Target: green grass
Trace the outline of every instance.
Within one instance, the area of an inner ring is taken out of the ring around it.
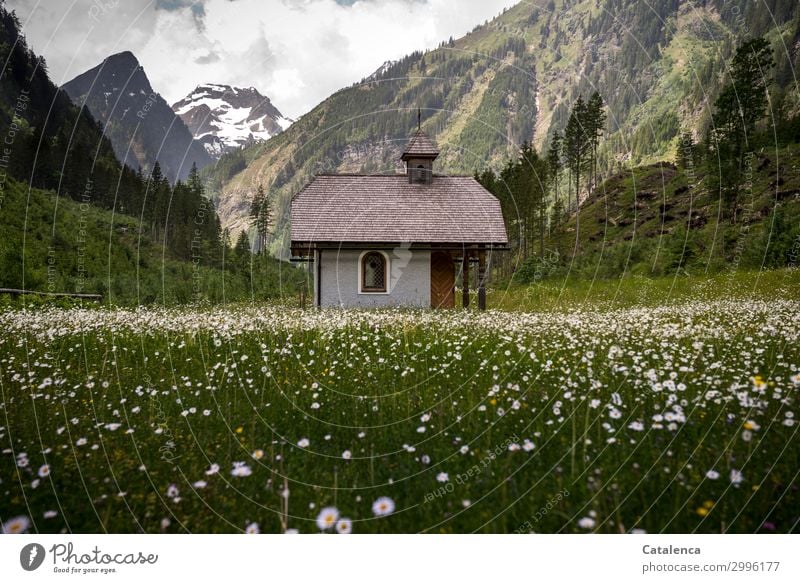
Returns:
[[[0,518],[30,517],[36,532],[237,532],[256,522],[262,532],[319,532],[315,520],[323,507],[333,506],[353,521],[353,532],[660,532],[791,532],[797,530],[797,409],[800,303],[780,297],[796,280],[796,273],[763,274],[759,300],[746,293],[733,301],[711,279],[694,283],[708,292],[694,297],[691,282],[677,284],[683,302],[654,303],[627,295],[638,286],[624,281],[624,301],[613,299],[612,287],[569,286],[557,302],[551,288],[549,312],[301,311],[279,306],[243,305],[229,308],[118,310],[49,309],[0,312],[0,389]],[[375,517],[371,504],[386,495],[397,505],[392,515]],[[652,283],[653,298],[664,292],[667,282]],[[240,461],[252,475],[231,475]],[[584,294],[608,299],[586,303]],[[45,463],[50,474],[38,477]]]
[[[487,302],[490,307],[512,311],[571,311],[577,309],[616,309],[636,307],[654,307],[700,301],[767,299],[785,299],[800,300],[800,269],[785,269],[766,271],[738,271],[692,276],[650,277],[631,275],[618,279],[599,279],[593,280],[576,277],[552,278],[528,285],[498,285],[489,292]]]
[[[103,294],[106,304],[125,306],[156,303],[172,305],[177,303],[200,302],[217,303],[284,298],[295,299],[304,274],[292,265],[267,257],[238,257],[229,250],[223,265],[220,246],[216,250],[204,243],[197,251],[199,263],[177,259],[170,246],[153,240],[136,218],[55,196],[52,192],[32,189],[9,178],[0,197],[0,286],[44,292]],[[26,295],[14,305],[39,305],[41,301]],[[0,305],[9,304],[8,297],[0,297]]]

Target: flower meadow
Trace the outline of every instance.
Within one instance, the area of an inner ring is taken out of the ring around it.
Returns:
[[[0,491],[0,516],[4,532],[173,532],[314,533],[458,532],[523,533],[796,532],[800,518],[798,424],[800,386],[800,302],[781,300],[694,301],[665,307],[556,313],[298,310],[282,307],[9,310],[0,313]]]

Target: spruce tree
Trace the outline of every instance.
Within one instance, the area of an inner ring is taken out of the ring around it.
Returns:
[[[560,204],[559,187],[560,175],[562,164],[562,156],[561,152],[562,146],[562,136],[560,132],[556,131],[553,135],[548,151],[547,156],[548,175],[553,189],[553,193],[554,209],[556,204]],[[561,217],[554,215],[554,220],[556,227]]]
[[[575,184],[576,210],[576,232],[575,253],[579,246],[580,222],[579,224],[580,214],[579,210],[580,204],[580,194],[581,178],[588,163],[591,144],[586,129],[587,107],[581,95],[579,96],[574,106],[565,129],[564,144],[564,154]]]

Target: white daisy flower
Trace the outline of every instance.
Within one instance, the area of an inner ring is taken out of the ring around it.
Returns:
[[[592,529],[596,525],[596,521],[592,518],[587,516],[582,518],[578,522],[578,527],[585,529]]]
[[[244,462],[238,461],[240,462],[234,462],[234,466],[230,474],[235,477],[249,477],[252,473],[252,469]]]
[[[216,463],[212,463],[209,469],[205,471],[206,476],[207,475],[213,475],[219,472],[220,468],[220,466]]]
[[[298,447],[302,448],[306,448],[310,445],[310,441],[306,438],[301,438],[297,443]]]
[[[336,530],[339,534],[352,534],[352,521],[348,518],[342,518],[337,521],[335,526]]]
[[[342,454],[342,458],[346,460],[347,460],[351,459],[352,455],[353,454],[349,451],[351,450],[345,450]]]
[[[321,530],[327,530],[335,526],[339,516],[339,512],[337,508],[330,506],[322,508],[316,520],[317,527]]]
[[[385,516],[391,514],[395,508],[395,504],[393,500],[388,497],[384,496],[380,497],[373,503],[372,508],[373,513],[377,516]]]
[[[39,477],[42,478],[49,476],[50,472],[50,470],[49,465],[45,464],[39,468],[38,473]]]
[[[3,534],[21,534],[26,532],[30,527],[30,521],[28,517],[21,515],[2,523],[2,530]]]
[[[449,477],[448,473],[444,472],[440,472],[436,477],[436,480],[441,483],[445,483],[449,481]]]
[[[246,528],[245,530],[246,534],[260,534],[260,529],[259,524],[254,522],[255,523],[250,523]]]
[[[716,471],[712,469],[706,472],[706,478],[711,479],[709,480],[714,480],[718,479],[720,475],[719,472]]]

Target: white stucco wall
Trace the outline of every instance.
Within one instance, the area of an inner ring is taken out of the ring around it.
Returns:
[[[386,253],[389,259],[390,280],[388,293],[359,293],[359,259],[364,250],[322,250],[321,267],[318,283],[315,276],[315,284],[321,287],[319,295],[322,307],[372,307],[403,306],[430,307],[430,252],[399,247],[394,249],[380,248],[373,249]]]

